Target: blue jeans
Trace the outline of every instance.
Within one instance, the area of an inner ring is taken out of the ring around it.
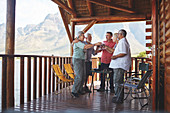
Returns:
[[[78,92],[83,90],[83,85],[85,81],[86,75],[85,77],[84,71],[85,73],[84,69],[85,63],[84,64],[85,60],[81,59],[73,58],[73,62],[74,72],[76,76],[75,75],[74,83],[72,88],[72,92],[74,93],[78,93]]]
[[[105,87],[105,78],[106,74],[102,75],[104,74],[102,72],[100,76],[101,81],[100,88],[104,89]],[[111,90],[114,89],[113,82],[113,70],[111,74],[109,74],[110,80],[110,88]],[[110,64],[101,63],[100,70],[106,69],[110,69],[109,66]]]

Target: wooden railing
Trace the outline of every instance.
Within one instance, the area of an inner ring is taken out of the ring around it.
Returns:
[[[132,63],[131,64],[131,68],[127,71],[130,72],[139,72],[139,63],[149,63],[150,65],[150,69],[152,65],[151,60],[150,58],[138,57],[132,57],[131,59]],[[94,57],[96,58],[92,58],[92,68],[98,68],[98,64],[100,60],[100,57]],[[94,79],[96,82],[97,78],[97,74],[94,75]],[[131,73],[127,74],[124,76],[127,77],[131,76]],[[141,73],[143,77],[144,72],[141,72]],[[88,80],[89,84],[91,81],[92,80]],[[90,77],[89,79],[91,79]]]
[[[4,55],[0,54],[0,59],[2,59],[2,102],[1,100],[2,109],[6,109],[6,103],[11,100],[7,100],[6,95],[8,90],[5,82],[7,78],[6,79],[7,69],[7,59],[10,58],[14,58],[14,61],[19,60],[19,66],[20,74],[14,76],[20,76],[20,80],[14,81],[17,82],[21,81],[20,82],[20,104],[23,104],[24,102],[24,97],[27,97],[27,101],[32,101],[30,100],[35,99],[43,96],[55,91],[56,90],[54,89],[59,90],[68,86],[65,86],[67,85],[62,83],[57,86],[55,84],[57,80],[58,82],[58,78],[55,78],[52,67],[50,67],[54,64],[58,64],[64,73],[65,73],[63,66],[63,64],[70,63],[71,63],[71,57],[67,57],[51,56],[46,56],[28,55]],[[27,89],[27,95],[24,95],[24,90],[25,88]],[[27,84],[26,87],[25,87],[24,84],[27,80]],[[34,77],[33,78],[33,79],[30,78]],[[30,88],[33,87],[33,89]],[[23,80],[25,79],[26,81]]]
[[[0,54],[0,59],[2,59],[2,101],[1,105],[4,110],[6,106],[5,105],[7,102],[6,95],[6,91],[8,91],[6,84],[7,83],[3,81],[6,81],[7,67],[7,59],[10,58],[14,58],[14,61],[18,60],[19,62],[20,74],[14,76],[20,76],[20,80],[14,82],[16,82],[20,81],[20,104],[23,104],[27,99],[27,102],[33,100],[31,99],[35,99],[51,93],[55,91],[55,90],[59,90],[63,88],[67,87],[67,85],[62,83],[56,86],[55,83],[60,80],[54,76],[53,70],[51,66],[54,64],[58,64],[64,73],[65,73],[64,69],[63,64],[69,63],[73,63],[71,61],[71,57],[50,56],[46,56],[28,55],[6,55]],[[139,69],[139,65],[138,67],[139,62],[147,62],[148,60],[148,58],[132,58],[132,66],[130,70],[128,71],[138,71]],[[93,58],[92,61],[93,62],[92,65],[93,68],[97,68],[98,62],[100,58]],[[25,87],[27,90],[27,94],[25,95],[24,96],[24,91]],[[95,75],[94,80],[97,80],[97,75]],[[28,85],[24,86],[24,84],[27,80],[27,84]],[[27,97],[25,101],[24,98],[24,97]],[[33,89],[30,88],[33,87]],[[129,76],[131,75],[126,75]],[[25,79],[26,81],[23,80]],[[26,76],[26,80],[25,78]]]

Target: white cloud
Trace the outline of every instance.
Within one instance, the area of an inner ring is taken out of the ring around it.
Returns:
[[[0,24],[5,23],[6,19],[6,1],[8,0],[0,0]]]
[[[43,21],[43,20],[49,13],[54,14],[58,12],[59,11],[58,8],[57,4],[56,4],[50,0],[16,0],[16,28],[20,27],[24,27],[25,26],[28,24],[37,24]],[[0,17],[0,24],[6,22],[6,4],[7,0],[0,0],[0,13],[1,11],[0,15],[1,19]]]

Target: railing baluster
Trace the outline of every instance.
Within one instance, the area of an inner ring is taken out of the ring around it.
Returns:
[[[20,60],[20,104],[24,104],[24,57],[21,57]]]
[[[62,57],[60,57],[59,60],[59,65],[62,70]],[[64,88],[63,87],[63,84],[61,82],[60,84],[60,89]],[[61,81],[61,80],[60,79],[60,81]]]
[[[42,97],[42,57],[39,57],[39,97]]]
[[[7,84],[6,86],[7,77],[6,79],[7,75],[7,57],[2,57],[2,105],[1,103],[2,107],[2,111],[6,109],[7,107],[7,91],[6,93],[7,89],[6,91],[7,87]]]
[[[61,64],[62,73],[65,74],[65,72],[63,64],[65,64],[65,59],[66,58],[62,57],[62,66]],[[67,87],[66,86],[64,81],[63,84],[63,88]]]
[[[36,99],[37,91],[37,57],[34,57],[34,61],[33,72],[33,99]]]
[[[52,68],[52,92],[56,91],[55,90],[55,79],[54,70]],[[55,63],[55,57],[53,57],[53,66]]]
[[[28,57],[27,60],[27,101],[31,101],[31,57]]]
[[[44,57],[44,95],[48,94],[47,93],[47,57]]]
[[[138,68],[137,69],[138,63],[138,61],[136,57],[135,60],[135,72],[139,71],[137,70]],[[135,77],[137,77],[136,75]],[[136,74],[137,74],[137,73],[136,72]]]
[[[141,62],[144,63],[144,59],[142,57]],[[142,71],[142,78],[144,74],[144,71]]]
[[[68,57],[65,57],[65,64],[68,64]],[[66,84],[66,86],[67,88],[69,84]],[[68,78],[70,79],[69,75]],[[65,72],[66,74],[66,71]]]
[[[49,56],[48,69],[48,93],[51,93],[51,58]]]
[[[56,64],[60,65],[59,64],[60,58],[58,56],[56,59]],[[58,91],[59,89],[59,84],[56,84],[56,90]],[[58,77],[54,77],[56,78],[56,83],[59,81]]]

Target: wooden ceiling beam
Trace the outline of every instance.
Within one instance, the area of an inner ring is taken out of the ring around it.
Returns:
[[[61,0],[51,0],[54,2],[60,7],[69,13],[73,15],[77,14],[76,13],[76,12],[67,6],[66,7],[66,3],[65,5]]]
[[[75,13],[73,15],[74,18],[78,16],[77,15],[75,9],[73,5],[73,0],[67,0],[68,5]]]
[[[128,18],[130,19],[120,20],[111,20],[101,21],[97,21],[96,24],[100,24],[113,23],[127,22],[133,22],[142,21],[146,21],[146,19],[134,19],[136,20],[132,19]],[[87,21],[83,22],[77,22],[76,25],[84,25],[89,23],[91,21]]]
[[[85,33],[98,21],[94,20],[90,22],[83,30],[84,34]]]
[[[74,22],[83,22],[95,20],[98,21],[102,21],[117,20],[133,20],[142,19],[146,19],[145,15],[117,15],[115,16],[97,16],[82,18],[72,18],[71,21]]]
[[[60,6],[59,9],[63,22],[68,36],[70,43],[72,43],[73,39],[71,35],[69,27],[67,22],[66,21],[66,16],[64,15],[64,11]]]
[[[115,4],[112,2],[105,1],[101,0],[88,0],[92,3],[93,3],[97,4],[111,8],[122,11],[130,13],[137,13],[135,11],[130,8],[119,5]]]
[[[92,7],[92,2],[91,4],[89,0],[86,0],[89,12],[90,16],[93,16],[94,15]]]

